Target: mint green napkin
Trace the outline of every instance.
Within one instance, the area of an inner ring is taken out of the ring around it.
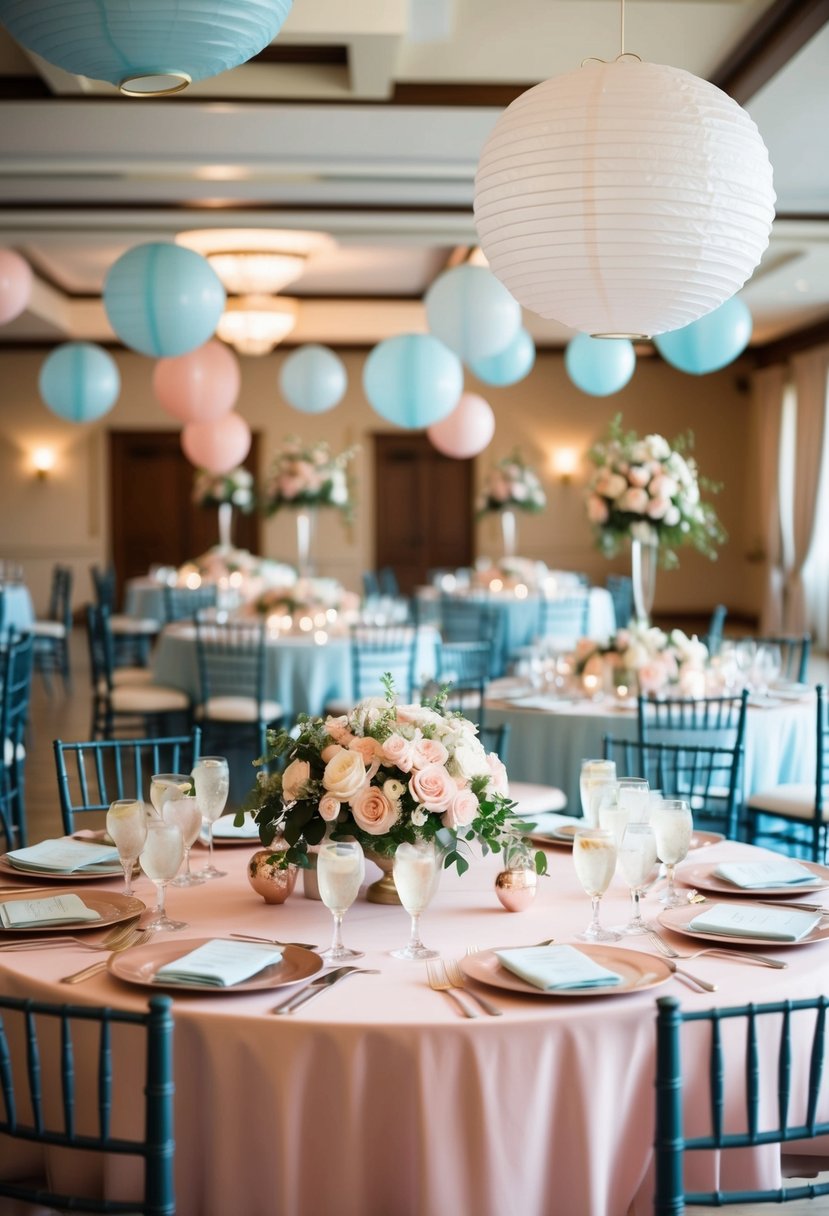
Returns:
[[[716,904],[689,921],[688,928],[696,932],[721,934],[731,936],[766,939],[784,942],[794,942],[804,939],[820,922],[820,915],[793,909],[781,909],[762,905],[732,904]]]
[[[165,981],[211,987],[230,987],[250,978],[267,967],[280,961],[283,953],[282,949],[254,943],[244,943],[217,939],[208,942],[158,969],[153,978],[155,982],[161,983]]]
[[[120,870],[118,849],[109,845],[66,837],[45,840],[35,845],[15,850],[5,854],[9,862],[15,868],[29,872],[48,872],[71,873],[83,870],[111,867],[114,873]]]
[[[714,876],[743,889],[752,889],[775,888],[783,886],[802,887],[820,885],[820,879],[805,867],[794,861],[787,860],[771,861],[721,863],[713,872]]]
[[[573,990],[610,986],[621,983],[623,977],[595,963],[588,955],[569,945],[553,945],[551,946],[518,948],[496,951],[496,956],[501,964],[525,981],[542,990],[575,989]]]
[[[69,922],[89,922],[101,920],[100,913],[87,907],[81,898],[73,893],[43,898],[10,900],[0,904],[0,920],[6,929],[15,929],[43,927]]]

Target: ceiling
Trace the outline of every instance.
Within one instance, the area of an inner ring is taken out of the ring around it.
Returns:
[[[328,232],[336,243],[313,256],[289,294],[300,300],[299,320],[290,340],[369,345],[394,333],[426,328],[420,298],[442,268],[465,259],[477,242],[471,209],[475,168],[482,145],[506,103],[541,79],[575,69],[587,55],[611,59],[620,51],[618,0],[405,0],[296,0],[280,36],[253,61],[165,100],[123,99],[111,86],[70,75],[26,53],[0,26],[0,242],[21,250],[36,271],[30,310],[0,331],[0,343],[49,343],[68,339],[113,340],[99,297],[107,267],[129,246],[200,226],[305,228]],[[746,106],[764,137],[774,169],[778,214],[768,252],[742,294],[754,317],[753,345],[764,346],[829,322],[829,69],[829,0],[627,0],[625,16],[625,48],[712,80]],[[526,323],[540,344],[559,347],[572,335],[562,326],[527,315]]]

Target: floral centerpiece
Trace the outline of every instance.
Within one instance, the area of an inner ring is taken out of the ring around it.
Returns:
[[[550,574],[544,562],[518,556],[506,556],[495,560],[483,559],[477,564],[473,576],[473,584],[477,587],[493,590],[514,591],[518,588],[523,588],[525,593],[535,591],[542,587]]]
[[[658,693],[674,683],[680,693],[692,695],[704,690],[704,673],[708,657],[707,647],[694,636],[690,638],[678,628],[668,634],[659,628],[633,624],[628,628],[620,630],[604,645],[587,638],[579,640],[575,653],[575,669],[577,676],[595,676],[600,687],[623,684],[629,689],[635,686],[643,693]]]
[[[347,590],[334,579],[312,579],[300,578],[292,585],[275,586],[267,589],[247,605],[247,612],[266,618],[268,624],[287,631],[296,629],[307,631],[311,629],[343,629],[357,620],[360,604],[359,596]]]
[[[255,504],[254,479],[250,471],[242,467],[238,467],[225,474],[215,474],[205,470],[198,470],[195,475],[193,493],[193,501],[196,505],[208,507],[230,504],[244,513],[251,512]]]
[[[517,451],[511,455],[500,460],[487,472],[478,500],[478,514],[482,516],[488,513],[512,509],[536,513],[546,506],[546,497],[539,478]]]
[[[273,458],[263,491],[263,505],[267,514],[271,515],[285,508],[300,509],[304,508],[331,507],[339,510],[350,520],[353,503],[346,471],[357,450],[354,446],[335,455],[325,441],[304,445],[300,439],[292,436],[286,439],[284,446]]]
[[[364,699],[347,715],[323,718],[300,717],[298,733],[268,731],[268,751],[256,764],[287,761],[283,772],[261,772],[249,802],[259,825],[261,840],[267,844],[282,836],[287,847],[278,854],[280,865],[308,866],[308,847],[319,844],[327,834],[333,838],[352,838],[381,857],[392,857],[400,842],[435,841],[444,851],[444,866],[455,865],[461,874],[469,867],[463,854],[467,842],[477,841],[484,851],[498,852],[520,841],[522,824],[515,816],[504,765],[494,753],[487,754],[471,721],[445,710],[445,692],[423,705],[397,705],[389,676],[384,681],[387,696]],[[536,870],[545,870],[544,853],[536,854]]]
[[[701,490],[717,492],[720,486],[699,475],[692,455],[693,439],[691,432],[679,436],[670,444],[660,435],[652,434],[640,439],[634,431],[623,431],[620,414],[612,420],[606,438],[593,446],[588,455],[595,469],[587,488],[587,515],[594,528],[597,544],[606,556],[615,556],[626,538],[658,545],[662,564],[669,568],[678,565],[675,549],[689,544],[712,560],[717,556],[716,547],[727,538],[712,506],[701,499]]]

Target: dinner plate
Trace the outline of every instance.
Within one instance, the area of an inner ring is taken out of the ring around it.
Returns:
[[[721,942],[744,947],[760,946],[771,947],[789,947],[829,940],[829,922],[822,921],[806,936],[797,941],[784,941],[774,938],[752,937],[701,932],[690,928],[688,923],[702,912],[700,904],[685,907],[666,909],[660,913],[658,919],[663,926],[684,936],[707,942]],[[743,895],[743,901],[747,906],[751,906],[751,902]]]
[[[795,899],[804,895],[829,887],[829,869],[812,862],[801,861],[797,863],[811,871],[819,880],[813,884],[794,887],[790,885],[747,889],[739,887],[715,876],[714,871],[719,863],[687,865],[676,871],[676,880],[686,885],[714,893],[740,897],[744,900],[783,896]]]
[[[241,845],[256,848],[262,847],[259,835],[258,826],[254,826],[253,834],[249,836],[223,835],[221,827],[223,820],[232,825],[235,814],[223,816],[213,824],[213,841],[214,847],[237,846]],[[203,829],[199,837],[199,843],[206,845],[208,839]]]
[[[123,869],[119,862],[94,870],[87,870],[80,872],[50,871],[26,868],[15,865],[9,860],[7,854],[2,854],[0,858],[0,872],[33,882],[47,882],[74,883],[78,881],[107,880],[117,876],[123,878]]]
[[[201,938],[173,941],[155,942],[112,954],[108,962],[108,970],[114,976],[128,983],[161,991],[172,990],[200,995],[211,994],[221,995],[277,988],[296,984],[313,976],[323,968],[325,962],[319,955],[309,950],[294,946],[285,946],[280,961],[269,966],[248,979],[228,987],[190,984],[165,980],[156,983],[154,978],[158,969],[217,938]]]
[[[672,978],[672,972],[664,960],[638,951],[582,943],[573,946],[597,963],[623,977],[620,984],[582,989],[557,989],[543,990],[530,984],[501,965],[494,949],[484,950],[462,958],[460,964],[465,976],[491,986],[522,994],[544,997],[579,999],[589,997],[621,995],[644,990],[663,984]]]
[[[0,933],[24,933],[28,935],[43,933],[76,933],[82,930],[92,931],[137,917],[147,908],[144,902],[135,897],[117,893],[94,891],[87,889],[75,890],[71,889],[59,892],[61,896],[72,894],[77,895],[88,908],[99,913],[99,919],[92,921],[62,921],[58,924],[18,926],[14,929],[8,929],[0,923]],[[0,892],[0,903],[23,899],[30,900],[55,896],[55,891],[48,889],[23,892]]]
[[[726,837],[723,833],[699,831],[694,830],[692,835],[689,849],[693,850],[725,841]]]
[[[578,827],[583,825],[583,821],[579,820],[572,825],[564,825],[547,834],[537,833],[528,833],[527,836],[533,843],[561,848],[572,848],[575,833]],[[692,836],[690,847],[693,850],[724,841],[726,837],[720,833],[695,831]],[[809,887],[808,890],[813,890],[818,888]],[[691,885],[700,886],[696,882]]]

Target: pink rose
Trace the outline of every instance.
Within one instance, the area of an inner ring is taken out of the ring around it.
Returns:
[[[351,809],[355,821],[362,830],[373,835],[382,835],[388,832],[398,820],[401,812],[399,802],[393,802],[377,787],[368,785],[351,800]]]
[[[627,474],[630,484],[635,487],[646,487],[650,479],[650,471],[648,467],[639,465],[632,465]]]
[[[335,756],[344,749],[339,743],[331,743],[321,750],[321,758],[326,765]]]
[[[336,717],[330,717],[326,719],[325,725],[327,732],[335,742],[346,744],[354,736],[348,726],[348,719],[347,715],[341,715]]]
[[[657,660],[653,660],[642,665],[638,668],[637,675],[640,691],[647,693],[651,693],[659,691],[667,681],[667,673],[663,664]]]
[[[652,496],[658,498],[671,499],[678,493],[678,485],[675,479],[666,475],[657,475],[653,479],[650,485],[649,489]]]
[[[620,497],[617,503],[619,510],[637,514],[643,514],[647,509],[649,499],[647,493],[644,489],[636,488],[630,488]]]
[[[462,828],[470,825],[480,814],[480,809],[477,797],[468,789],[463,789],[456,792],[446,812],[442,818],[443,827],[453,829]]]
[[[591,494],[588,499],[587,504],[587,515],[590,522],[597,524],[602,524],[607,521],[609,513],[607,506],[603,499],[597,495]]]
[[[327,822],[332,822],[337,819],[340,811],[341,802],[332,795],[326,792],[321,798],[319,804],[319,812],[323,820]]]
[[[284,771],[282,779],[282,794],[284,802],[294,802],[299,797],[310,777],[310,764],[306,761],[297,759],[291,762]]]
[[[662,519],[670,508],[671,504],[670,499],[656,498],[652,498],[648,504],[647,511],[649,518],[657,520]]]
[[[392,734],[381,744],[381,755],[384,760],[404,772],[411,772],[413,760],[413,742],[398,734]]]
[[[445,765],[449,754],[447,749],[442,743],[435,739],[421,737],[414,742],[413,751],[413,767],[422,769],[432,764]]]
[[[376,755],[379,755],[381,751],[380,745],[376,740],[369,736],[363,737],[356,737],[349,741],[348,746],[350,750],[358,752],[362,757],[366,764],[370,764]]]
[[[414,773],[409,783],[409,790],[415,800],[424,806],[427,811],[442,812],[447,810],[457,790],[456,783],[443,766],[435,764],[426,767]]]
[[[604,673],[604,663],[603,658],[600,654],[595,654],[586,662],[582,671],[582,675],[592,675],[602,680]]]
[[[491,775],[492,781],[492,785],[495,791],[505,796],[509,795],[509,785],[506,767],[496,753],[492,752],[487,754],[487,761]]]

